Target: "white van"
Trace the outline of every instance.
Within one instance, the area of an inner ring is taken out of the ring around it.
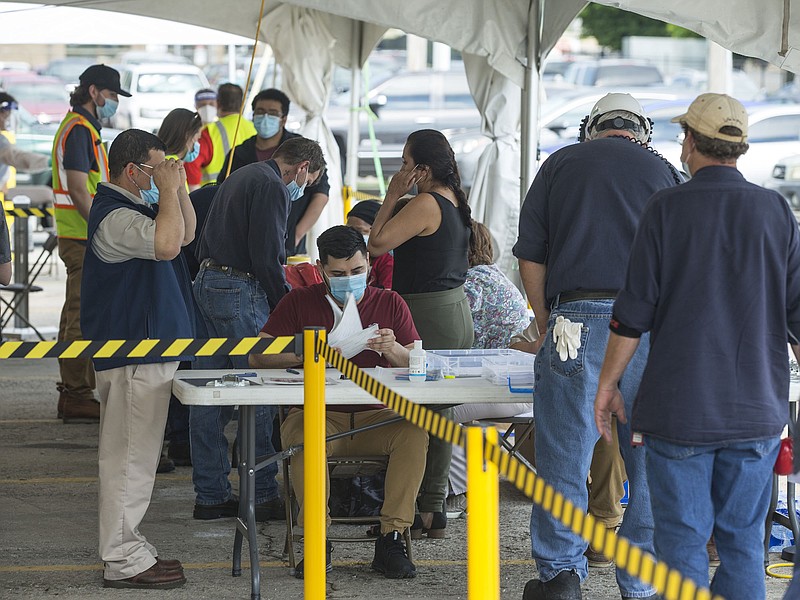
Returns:
[[[203,71],[192,64],[166,63],[125,64],[119,67],[122,89],[128,90],[133,96],[129,98],[120,97],[118,110],[112,121],[113,126],[120,129],[135,128],[156,133],[165,117],[174,108],[183,108],[194,110],[194,95],[200,89],[209,87],[209,83]]]

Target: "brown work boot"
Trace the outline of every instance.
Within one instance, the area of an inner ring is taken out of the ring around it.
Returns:
[[[64,424],[71,423],[89,423],[99,421],[100,415],[100,403],[92,398],[85,398],[65,395],[62,411],[62,416]]]

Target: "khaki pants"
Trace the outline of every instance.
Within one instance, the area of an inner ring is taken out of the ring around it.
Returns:
[[[99,554],[105,565],[104,578],[111,580],[125,579],[141,573],[155,564],[156,550],[139,531],[139,526],[149,506],[159,460],[168,410],[173,377],[179,362],[132,365],[98,372],[97,377],[100,400],[99,459]]]
[[[385,495],[380,517],[382,534],[397,531],[401,532],[412,525],[415,511],[415,502],[425,468],[425,459],[428,443],[428,437],[425,431],[406,421],[395,423],[337,440],[326,445],[326,456],[370,456],[387,455],[389,459],[385,482]],[[292,410],[281,426],[281,440],[284,448],[303,443],[303,410]],[[304,521],[304,453],[299,453],[291,458],[291,480],[300,508],[297,525],[302,526]],[[398,415],[387,408],[353,413],[353,427],[359,427],[391,419]],[[351,413],[328,411],[326,415],[326,431],[328,435],[351,429]],[[326,503],[329,496],[329,483],[326,470]],[[329,511],[325,521],[330,525]]]
[[[616,419],[614,418],[611,427],[613,442],[609,444],[602,438],[596,443],[590,469],[590,478],[588,508],[588,512],[607,528],[617,527],[621,521],[623,513],[620,501],[624,495],[623,483],[627,478],[624,462],[620,453]]]
[[[80,327],[80,301],[82,270],[85,252],[85,244],[79,241],[65,238],[58,238],[58,254],[65,265],[67,275],[65,301],[62,309],[58,339],[60,341],[72,341],[83,339]],[[59,363],[61,383],[59,387],[70,396],[84,398],[94,398],[93,391],[96,386],[95,375],[91,359],[85,358],[74,358],[72,359],[58,359]]]

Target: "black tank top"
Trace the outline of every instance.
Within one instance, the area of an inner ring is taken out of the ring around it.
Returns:
[[[436,232],[427,236],[416,236],[394,249],[394,264],[392,288],[400,294],[407,294],[443,291],[456,288],[464,284],[468,267],[469,242],[471,230],[464,222],[457,208],[444,196],[431,192],[441,210],[441,223]]]

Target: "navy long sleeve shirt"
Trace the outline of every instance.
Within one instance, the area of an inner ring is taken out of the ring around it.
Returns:
[[[785,200],[779,194],[748,183],[735,168],[711,165],[700,170],[688,183],[654,194],[645,211],[635,237],[625,283],[614,304],[614,315],[622,324],[641,332],[650,331],[650,354],[633,411],[633,429],[678,443],[703,444],[757,439],[780,434],[788,416],[789,377],[786,340],[791,336],[800,339],[800,242],[798,226]]]
[[[284,272],[286,227],[291,202],[286,185],[280,177],[277,165],[273,160],[246,165],[231,174],[219,188],[213,200],[197,246],[198,262],[210,257],[218,264],[229,266],[240,271],[251,273],[256,277],[267,296],[270,307],[274,308],[288,290]]]

